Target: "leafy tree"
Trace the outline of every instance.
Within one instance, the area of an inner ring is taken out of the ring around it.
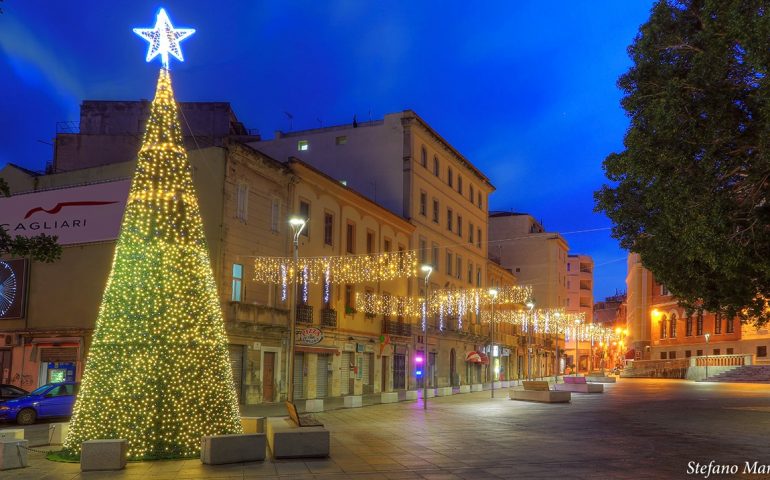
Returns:
[[[770,173],[770,93],[767,76],[770,59],[770,3],[766,0],[659,0],[628,50],[634,64],[618,81],[624,95],[622,105],[632,121],[624,140],[625,150],[608,156],[603,165],[610,184],[595,193],[597,211],[604,211],[614,223],[613,234],[624,248],[640,253],[643,264],[688,307],[719,311],[764,325],[768,319],[766,299],[770,298],[770,207],[767,203]]]
[[[51,236],[43,234],[34,237],[12,236],[4,229],[0,227],[0,257],[7,256],[11,256],[28,257],[34,260],[50,263],[59,259],[62,251],[61,246],[57,244],[57,236]],[[5,196],[10,196],[10,190],[6,181],[0,177],[0,195]]]

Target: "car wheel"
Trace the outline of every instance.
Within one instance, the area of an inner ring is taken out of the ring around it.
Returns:
[[[29,425],[34,423],[36,419],[36,413],[33,409],[27,408],[20,411],[17,415],[16,420],[19,425]]]

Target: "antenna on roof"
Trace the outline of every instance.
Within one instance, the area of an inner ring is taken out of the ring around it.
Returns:
[[[290,112],[284,111],[284,113],[287,117],[289,119],[290,125],[289,130],[290,132],[293,128],[293,116]]]

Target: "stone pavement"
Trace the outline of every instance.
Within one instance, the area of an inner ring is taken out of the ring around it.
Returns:
[[[123,472],[79,473],[79,465],[49,462],[40,454],[31,454],[31,468],[0,472],[0,479],[206,479],[311,478],[321,480],[352,479],[488,479],[503,478],[638,479],[705,478],[701,475],[687,475],[688,462],[744,465],[746,461],[770,465],[770,448],[767,437],[770,420],[770,385],[716,384],[659,379],[621,379],[617,384],[605,386],[605,394],[575,395],[571,404],[551,405],[509,401],[500,389],[492,400],[489,391],[430,399],[427,413],[423,411],[421,402],[376,405],[352,410],[337,410],[316,414],[333,435],[330,459],[273,461],[225,466],[204,466],[198,460],[133,462]],[[764,477],[712,475],[711,479]]]

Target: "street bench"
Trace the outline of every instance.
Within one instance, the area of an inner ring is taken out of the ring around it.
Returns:
[[[585,377],[568,376],[564,378],[564,384],[555,384],[555,390],[563,392],[582,393],[603,393],[604,386],[601,384],[588,383]]]
[[[548,403],[566,403],[570,402],[571,398],[570,392],[556,391],[550,389],[548,382],[544,381],[522,381],[523,390],[510,390],[509,399],[513,400]]]
[[[201,462],[205,464],[214,465],[262,461],[266,458],[266,435],[263,433],[252,433],[250,434],[239,434],[206,436],[202,436]]]
[[[292,419],[284,418],[269,418],[266,427],[267,442],[273,457],[277,459],[286,458],[328,457],[330,450],[330,432],[322,426],[300,426]]]
[[[323,424],[314,419],[312,415],[299,415],[295,404],[291,402],[286,401],[286,406],[290,417],[293,422],[299,427],[323,427]]]

